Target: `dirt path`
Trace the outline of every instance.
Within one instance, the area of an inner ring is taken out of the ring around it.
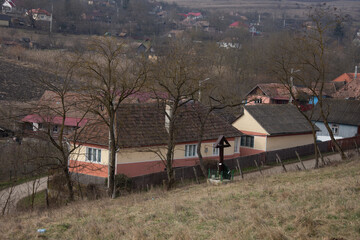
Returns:
[[[247,173],[244,174],[244,179],[254,178],[262,176],[278,174],[285,172],[283,168],[280,164],[280,166],[276,166],[265,169],[262,169],[262,174],[258,171]],[[298,167],[299,167],[303,170],[304,170],[301,163],[299,162],[294,162],[296,163],[285,164],[285,167],[288,172],[291,171],[298,171]],[[341,161],[341,159],[340,154],[334,154],[332,155],[326,156],[324,157],[325,161],[331,160],[329,161],[331,162]],[[315,163],[315,159],[311,159],[309,160],[303,161],[304,165],[307,170],[314,169]],[[239,180],[242,178],[239,176],[235,176],[235,180]],[[320,167],[322,164],[320,159],[319,158],[320,164],[319,162]]]
[[[14,211],[19,200],[31,194],[34,188],[36,193],[37,192],[41,191],[47,188],[47,177],[43,177],[43,178],[31,181],[18,185],[17,185],[12,188],[8,188],[4,190],[0,191],[0,216],[3,212],[3,210],[6,204],[5,214],[6,213],[12,212]]]

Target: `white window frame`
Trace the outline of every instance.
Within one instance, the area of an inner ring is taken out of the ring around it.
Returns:
[[[86,147],[86,161],[97,163],[101,163],[101,149],[97,148],[90,147]]]
[[[240,151],[240,144],[241,138],[239,137],[235,137],[234,144],[234,153],[239,153]]]
[[[332,124],[331,127],[331,129],[334,135],[338,135],[339,133],[339,125],[335,124]]]
[[[211,146],[213,147],[212,151],[212,155],[215,156],[219,156],[219,148],[216,148],[216,144],[215,143]]]
[[[197,157],[197,144],[186,144],[185,147],[185,157]]]

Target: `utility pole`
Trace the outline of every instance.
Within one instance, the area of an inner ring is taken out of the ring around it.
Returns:
[[[201,102],[201,84],[206,81],[210,80],[210,78],[205,78],[207,79],[201,80],[199,82],[199,86],[198,97],[198,101]]]
[[[294,71],[293,67],[292,69],[291,67],[290,74],[290,90],[292,91],[294,85],[293,82],[293,73],[300,72],[300,71],[299,69]],[[290,95],[289,102],[290,103],[292,103],[293,99],[292,95]]]
[[[50,33],[52,33],[53,18],[53,0],[52,2],[52,9],[51,13],[50,26]]]

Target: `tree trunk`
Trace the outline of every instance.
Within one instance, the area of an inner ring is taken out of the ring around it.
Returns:
[[[206,177],[207,175],[207,173],[203,162],[203,158],[201,152],[202,139],[204,130],[204,124],[201,123],[200,131],[199,133],[197,147],[197,153],[199,161],[199,163],[203,176]]]
[[[174,145],[175,147],[174,140],[175,129],[174,116],[174,112],[172,112],[171,117],[171,119],[169,119],[168,138],[167,152],[166,157],[166,166],[168,182],[167,183],[167,190],[170,190],[173,185],[175,182],[173,168],[173,159]],[[177,111],[176,110],[176,109],[172,109],[172,111]]]
[[[68,199],[70,202],[74,200],[74,195],[73,186],[71,178],[68,167],[67,168],[67,164],[66,166],[63,170],[65,177],[68,190]],[[68,163],[66,162],[65,162],[66,164]]]
[[[335,146],[336,150],[340,153],[342,161],[346,159],[346,156],[344,152],[341,148],[339,144],[335,139],[332,131],[328,123],[327,118],[324,113],[322,103],[320,103],[320,109],[321,117],[323,118],[324,124],[328,132],[332,142]]]
[[[108,196],[112,198],[116,197],[115,196],[114,192],[115,182],[115,174],[116,154],[116,149],[115,132],[115,128],[114,123],[115,119],[115,112],[111,112],[113,113],[110,113],[110,117],[109,136],[109,160],[108,169],[108,183],[109,181],[108,188]]]
[[[166,158],[166,168],[168,181],[167,184],[167,190],[170,190],[173,185],[175,182],[173,168],[172,164],[173,162],[173,152],[174,144],[171,142],[168,143]]]
[[[314,167],[315,169],[319,167],[319,158],[317,148],[317,141],[315,128],[313,124],[311,124],[312,130],[312,132],[314,144],[315,162],[315,166]]]

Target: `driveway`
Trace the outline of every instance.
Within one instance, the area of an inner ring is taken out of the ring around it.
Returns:
[[[43,178],[31,181],[5,189],[1,191],[0,192],[0,216],[3,212],[4,207],[6,207],[5,212],[6,213],[10,213],[14,211],[19,200],[23,198],[32,194],[33,189],[37,192],[41,191],[47,188],[47,177],[43,177]]]

